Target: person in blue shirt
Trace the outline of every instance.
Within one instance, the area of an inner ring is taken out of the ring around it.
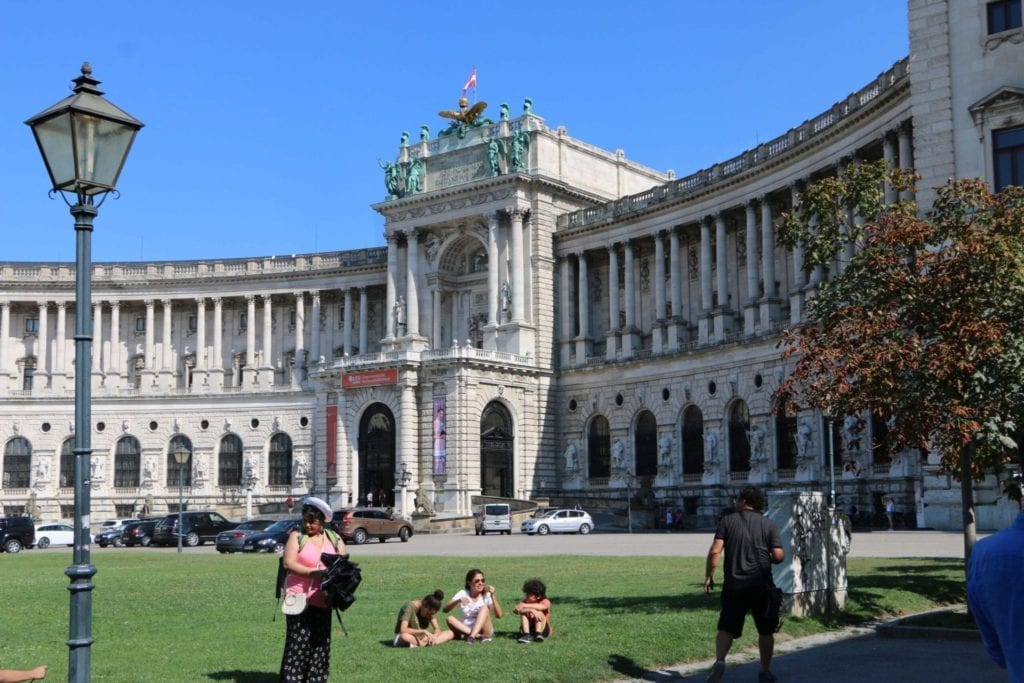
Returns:
[[[967,592],[969,604],[979,629],[986,652],[995,663],[1007,670],[1011,683],[1024,683],[1024,620],[1021,616],[1024,612],[1024,501],[1017,499],[1021,509],[1012,526],[978,542],[971,552],[968,569]]]

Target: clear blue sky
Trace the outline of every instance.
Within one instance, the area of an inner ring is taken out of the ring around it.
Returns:
[[[906,5],[898,0],[859,0],[855,3],[784,0],[637,2],[533,2],[487,3],[279,1],[77,2],[5,2],[0,44],[5,94],[0,100],[0,261],[73,261],[73,223],[64,202],[47,198],[48,178],[25,120],[66,96],[82,62],[90,61],[108,99],[145,123],[119,182],[120,200],[108,199],[95,223],[93,260],[170,260],[300,253],[383,245],[383,219],[368,207],[386,195],[378,159],[394,159],[403,129],[415,140],[423,122],[435,133],[446,124],[435,112],[453,107],[473,66],[478,70],[477,98],[489,102],[488,115],[496,119],[502,101],[518,112],[526,96],[549,127],[566,126],[570,135],[607,150],[623,149],[631,160],[681,176],[733,156],[821,112],[908,54]]]

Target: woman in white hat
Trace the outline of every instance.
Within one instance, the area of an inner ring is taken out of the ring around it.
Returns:
[[[305,608],[299,613],[286,613],[287,629],[285,646],[279,680],[289,683],[315,683],[328,682],[331,634],[331,611],[319,586],[327,568],[321,561],[321,554],[347,554],[344,541],[325,525],[332,520],[332,512],[327,502],[315,497],[307,497],[301,501],[302,529],[293,531],[288,537],[283,556],[283,565],[287,572],[285,580],[285,602],[289,603],[288,595],[299,595],[299,605],[305,597]]]

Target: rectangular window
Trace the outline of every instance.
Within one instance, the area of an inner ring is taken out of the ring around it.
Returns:
[[[1000,192],[1008,186],[1013,185],[1019,186],[1024,185],[1024,127],[1006,129],[993,132],[994,184],[996,192]]]
[[[26,366],[23,373],[23,390],[27,391],[31,391],[33,388],[34,374],[35,368]]]
[[[188,321],[188,330],[194,333],[197,329],[197,316],[189,316]]]
[[[75,511],[75,506],[62,504],[60,507],[60,514],[62,519],[73,519]]]
[[[39,326],[39,318],[27,318],[25,322],[25,333],[33,335],[38,334]]]
[[[136,317],[135,324],[135,328],[137,332],[146,332],[146,317]]]
[[[988,35],[1022,27],[1022,7],[1021,0],[997,0],[987,4]]]
[[[247,330],[248,319],[247,316],[247,312],[242,312],[239,316],[239,326],[241,330]]]

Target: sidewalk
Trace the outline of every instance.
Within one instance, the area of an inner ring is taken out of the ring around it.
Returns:
[[[838,632],[795,639],[777,644],[772,670],[780,682],[851,683],[898,681],[902,683],[934,683],[938,682],[1007,683],[1007,673],[990,661],[984,653],[981,643],[938,639],[880,637],[872,628],[856,628]],[[686,664],[648,672],[639,677],[624,679],[630,681],[680,681],[703,682],[712,663],[708,661]],[[755,682],[759,671],[756,650],[730,653],[723,683],[738,681]],[[622,666],[622,673],[629,674],[627,667]]]

